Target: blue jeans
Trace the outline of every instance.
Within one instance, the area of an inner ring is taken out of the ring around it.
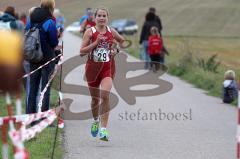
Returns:
[[[150,62],[151,62],[150,58],[148,54],[148,41],[146,40],[143,41],[144,53],[144,59],[143,59],[145,63],[144,66],[145,69],[149,69],[150,67]]]
[[[165,62],[165,55],[161,55],[163,56],[160,56],[160,61],[158,61],[162,64],[166,63]]]
[[[140,47],[139,52],[139,56],[140,60],[144,60],[144,48],[142,47]]]
[[[44,89],[54,69],[56,63],[52,62],[50,64],[44,67],[40,70],[39,70],[30,76],[30,89],[28,99],[27,109],[26,113],[28,114],[37,112],[37,99],[40,86],[40,81],[41,83],[41,91]],[[49,86],[44,96],[43,102],[42,105],[42,111],[46,111],[49,110],[50,92],[50,86]],[[32,71],[38,68],[41,65],[30,63],[30,71]]]
[[[27,108],[28,103],[28,99],[30,88],[30,77],[28,77],[30,76],[26,77],[25,82],[26,97],[26,104],[25,102]],[[23,64],[24,69],[24,73],[26,74],[30,72],[30,65],[28,61],[24,61]]]

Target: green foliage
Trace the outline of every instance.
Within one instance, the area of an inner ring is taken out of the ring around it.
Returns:
[[[197,58],[195,53],[199,54],[198,50],[193,49],[191,43],[188,41],[184,40],[184,45],[179,49],[181,53],[181,54],[185,54],[183,56],[179,58],[179,60],[169,64],[169,70],[168,72],[173,75],[178,76],[190,83],[191,83],[197,87],[208,91],[209,94],[215,96],[221,96],[222,84],[222,80],[223,80],[222,76],[223,72],[219,72],[217,71],[220,66],[220,62],[217,62],[216,57],[217,59],[217,55],[210,56],[209,58]]]
[[[217,55],[216,53],[215,55],[213,55],[207,59],[202,58],[198,58],[197,61],[198,66],[204,70],[205,71],[209,71],[215,73],[219,72],[217,70],[219,67],[221,63],[222,62],[218,62],[217,59],[216,61]]]

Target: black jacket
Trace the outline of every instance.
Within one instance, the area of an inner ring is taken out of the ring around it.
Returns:
[[[142,44],[143,41],[148,40],[148,38],[150,34],[150,30],[152,26],[156,26],[158,29],[160,27],[158,23],[155,21],[145,21],[143,26],[142,29],[140,37],[140,39],[139,43]]]
[[[161,36],[162,26],[162,25],[160,17],[156,15],[155,17],[155,21],[158,23],[159,27],[158,28]]]

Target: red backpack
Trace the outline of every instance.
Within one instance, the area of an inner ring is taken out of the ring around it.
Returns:
[[[150,35],[148,41],[148,54],[151,55],[156,55],[161,54],[161,50],[163,46],[162,38],[158,35]]]

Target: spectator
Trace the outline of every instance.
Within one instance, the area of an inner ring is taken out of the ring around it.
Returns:
[[[150,12],[155,14],[155,20],[157,24],[158,22],[158,27],[159,25],[158,29],[161,37],[162,37],[162,31],[163,27],[162,29],[162,23],[160,18],[157,14],[156,16],[156,9],[154,7],[150,7],[149,9],[149,13]],[[163,62],[164,63],[165,58],[165,54],[169,55],[169,53],[165,46],[163,44],[162,51],[162,55],[161,53]]]
[[[155,14],[151,12],[148,12],[145,17],[145,21],[142,28],[140,36],[140,42],[139,40],[140,45],[142,45],[144,51],[143,52],[143,58],[145,63],[144,68],[147,69],[151,69],[150,64],[150,58],[147,51],[148,49],[148,40],[150,33],[150,29],[153,25],[154,26],[156,27],[159,28],[159,24],[155,21]]]
[[[84,33],[87,29],[92,27],[96,25],[95,21],[94,20],[93,12],[89,11],[87,14],[88,18],[85,20],[84,21],[81,26],[80,33],[83,33],[84,35]]]
[[[80,23],[81,26],[82,24],[88,17],[89,12],[92,12],[92,9],[90,8],[86,8],[86,10],[85,15],[82,16],[79,21]]]
[[[25,13],[21,13],[19,21],[20,19],[26,27],[27,20],[27,17]]]
[[[27,23],[26,30],[28,30],[32,27],[34,26],[43,28],[40,31],[40,38],[41,46],[43,53],[44,53],[43,58],[39,63],[31,63],[30,61],[30,71],[32,71],[39,67],[46,62],[55,57],[55,53],[54,50],[55,48],[58,44],[58,38],[56,24],[54,21],[53,13],[55,5],[55,1],[53,0],[41,0],[41,6],[37,8],[34,9],[30,15],[30,19]],[[28,98],[28,102],[27,106],[26,111],[27,114],[32,113],[36,113],[37,111],[37,105],[36,101],[38,93],[38,90],[40,86],[40,80],[41,82],[41,90],[43,90],[48,82],[49,78],[52,73],[54,69],[55,64],[56,63],[52,62],[40,70],[36,72],[30,76],[30,90]],[[49,108],[50,91],[50,87],[49,86],[44,96],[43,102],[42,105],[42,111],[47,111]]]
[[[62,33],[64,29],[64,27],[65,19],[63,15],[62,14],[59,9],[55,9],[54,11],[54,15],[56,19],[56,27],[60,30],[61,30]]]
[[[158,24],[158,28],[160,35],[161,36],[162,36],[161,31],[162,33],[162,23],[160,18],[157,14],[156,16],[156,9],[154,7],[150,7],[149,10],[149,12],[154,13],[155,16],[155,20]]]
[[[223,90],[223,102],[226,103],[231,103],[238,98],[238,87],[237,83],[235,79],[235,72],[231,70],[227,70],[229,71],[226,71],[224,75]]]
[[[6,7],[6,8],[3,14],[0,18],[0,29],[18,30],[17,31],[19,30],[16,18],[15,17],[15,8],[11,6],[10,6]]]
[[[17,13],[15,13],[15,16],[18,30],[19,30],[23,35],[25,26],[24,23],[20,20],[19,19],[19,14]]]

